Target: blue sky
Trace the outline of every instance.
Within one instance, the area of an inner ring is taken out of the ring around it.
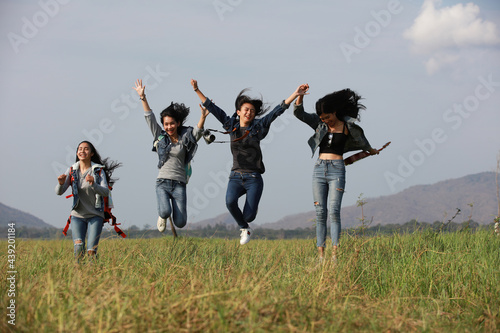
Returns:
[[[413,185],[427,184],[485,171],[494,171],[500,147],[500,3],[493,1],[458,2],[454,1],[274,1],[219,0],[199,1],[119,1],[91,2],[59,0],[0,1],[1,61],[0,133],[2,160],[0,202],[35,215],[52,225],[62,227],[70,210],[71,201],[55,195],[56,178],[73,160],[77,144],[85,138],[93,142],[101,154],[124,163],[115,173],[120,179],[114,188],[115,213],[125,226],[155,225],[157,213],[154,186],[157,158],[151,151],[152,137],[143,118],[142,108],[132,87],[136,79],[144,78],[151,107],[158,113],[172,101],[182,102],[192,108],[187,125],[195,125],[199,118],[198,100],[190,85],[190,78],[197,79],[201,90],[231,115],[236,96],[244,87],[274,106],[290,95],[300,83],[310,83],[310,94],[305,99],[306,110],[312,112],[316,100],[333,91],[349,87],[362,95],[367,109],[361,115],[361,124],[372,146],[379,147],[391,140],[391,145],[378,156],[368,158],[348,167],[343,206],[355,204],[360,193],[366,198],[395,194]],[[290,109],[273,124],[270,134],[262,143],[266,168],[264,192],[255,224],[273,222],[287,215],[312,210],[311,177],[314,160],[306,141],[313,134],[310,128],[294,118]],[[227,176],[231,163],[229,146],[222,144],[207,145],[202,140],[193,164],[193,175],[188,186],[189,224],[227,212],[224,202]],[[210,115],[205,127],[220,129],[218,122]]]

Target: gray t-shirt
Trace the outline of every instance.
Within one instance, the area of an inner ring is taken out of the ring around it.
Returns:
[[[186,149],[180,142],[172,145],[169,153],[169,157],[160,169],[157,178],[169,179],[187,183],[187,179],[186,170],[184,162],[185,161]],[[146,121],[153,135],[155,140],[161,135],[162,127],[157,122],[154,113],[151,111],[145,111],[145,117]],[[194,126],[192,133],[197,142],[202,137],[203,129]]]
[[[94,181],[93,185],[92,185],[84,179],[92,171],[90,167],[83,173],[78,169],[77,171],[79,179],[78,190],[79,201],[77,206],[71,212],[71,216],[82,218],[89,218],[95,216],[100,216],[104,218],[104,212],[99,211],[95,208],[96,200],[96,195],[95,186],[98,186]]]
[[[93,169],[89,168],[82,174],[77,162],[73,166],[74,170],[76,170],[78,178],[78,203],[75,208],[71,212],[71,216],[82,218],[90,218],[94,216],[100,216],[104,218],[104,212],[99,211],[95,208],[97,199],[96,195],[100,195],[103,201],[102,197],[106,197],[110,195],[110,191],[103,170],[102,173],[100,184],[98,184],[94,181],[92,185],[84,179]],[[66,172],[66,181],[61,185],[58,183],[55,188],[56,194],[61,196],[71,185],[71,181],[70,168],[68,168]],[[95,174],[94,179],[95,181]]]

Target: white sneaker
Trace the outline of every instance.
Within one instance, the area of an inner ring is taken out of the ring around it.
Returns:
[[[166,227],[166,220],[160,217],[159,217],[157,221],[157,227],[160,232],[164,232]]]
[[[240,229],[241,232],[240,237],[241,237],[240,242],[241,245],[247,244],[250,241],[251,235],[253,232],[253,230],[249,227],[245,229]]]

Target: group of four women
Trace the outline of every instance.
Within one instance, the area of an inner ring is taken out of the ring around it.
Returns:
[[[316,210],[316,232],[319,257],[323,259],[326,241],[328,215],[331,221],[331,236],[334,257],[338,246],[341,226],[340,209],[345,183],[345,168],[343,154],[349,151],[360,150],[377,155],[377,150],[371,147],[362,130],[354,121],[359,118],[359,111],[365,108],[359,101],[361,97],[350,89],[340,90],[327,95],[316,101],[316,113],[305,113],[302,102],[309,89],[308,84],[299,85],[291,95],[269,112],[262,100],[249,97],[244,89],[236,98],[234,115],[229,116],[201,92],[196,80],[191,80],[191,86],[200,99],[201,116],[196,127],[183,126],[190,109],[183,104],[172,103],[160,113],[160,125],[148,104],[142,80],[136,80],[135,87],[143,106],[146,121],[154,138],[153,150],[158,154],[158,173],[156,184],[158,215],[157,227],[160,232],[165,231],[167,218],[171,216],[174,224],[179,228],[185,227],[187,220],[187,206],[186,187],[190,174],[190,163],[197,150],[197,142],[203,136],[205,119],[211,112],[230,136],[230,147],[233,158],[226,194],[226,207],[240,228],[240,245],[250,242],[253,231],[249,225],[256,217],[263,188],[262,175],[265,171],[260,143],[267,135],[274,120],[286,111],[294,101],[294,115],[314,130],[314,135],[308,140],[313,156],[319,147],[319,155],[314,167],[312,183],[314,206]],[[112,172],[120,164],[102,160],[91,142],[83,141],[77,148],[76,163],[57,179],[56,193],[61,196],[70,185],[74,196],[71,218],[75,257],[80,258],[85,252],[85,236],[88,230],[87,253],[95,257],[104,218],[103,197],[110,197],[109,186],[113,183]],[[243,210],[238,206],[238,199],[246,195]]]

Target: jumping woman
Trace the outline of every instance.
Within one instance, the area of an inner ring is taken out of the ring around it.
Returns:
[[[208,113],[207,109],[201,108],[201,116],[196,128],[184,126],[184,122],[189,113],[189,108],[183,104],[173,103],[160,113],[161,127],[157,122],[154,114],[148,104],[142,80],[136,80],[135,88],[142,102],[146,121],[154,138],[153,151],[157,151],[159,159],[158,166],[159,171],[156,181],[156,187],[158,214],[157,227],[160,232],[164,232],[166,225],[166,219],[172,214],[173,223],[179,228],[185,227],[187,220],[187,203],[186,186],[190,173],[190,163],[196,152],[198,140],[202,137],[204,123]]]
[[[340,209],[345,186],[345,166],[343,158],[343,154],[349,151],[358,150],[366,151],[372,154],[378,154],[378,150],[371,147],[362,130],[354,121],[359,118],[359,111],[366,108],[358,102],[362,97],[349,89],[344,89],[327,95],[316,102],[316,113],[305,113],[303,105],[303,96],[299,96],[294,106],[294,115],[312,128],[316,132],[308,141],[313,157],[315,152],[319,147],[319,156],[314,167],[312,183],[314,204],[316,212],[316,226],[317,246],[320,259],[323,260],[326,240],[328,212],[331,220],[331,237],[333,248],[332,260],[336,260],[336,255],[341,229]]]
[[[268,110],[261,99],[253,99],[245,95],[246,90],[241,91],[237,97],[235,103],[236,112],[230,117],[200,91],[196,80],[191,80],[191,85],[203,104],[221,123],[223,127],[230,135],[230,146],[233,157],[233,163],[226,193],[226,207],[240,228],[240,245],[248,243],[253,232],[249,225],[256,217],[259,203],[263,190],[263,182],[262,175],[265,171],[262,153],[260,146],[260,141],[265,138],[269,131],[272,122],[285,111],[296,98],[307,92],[307,85],[301,85],[286,99],[265,116],[261,117]],[[245,194],[246,198],[243,210],[238,207],[238,199]]]

